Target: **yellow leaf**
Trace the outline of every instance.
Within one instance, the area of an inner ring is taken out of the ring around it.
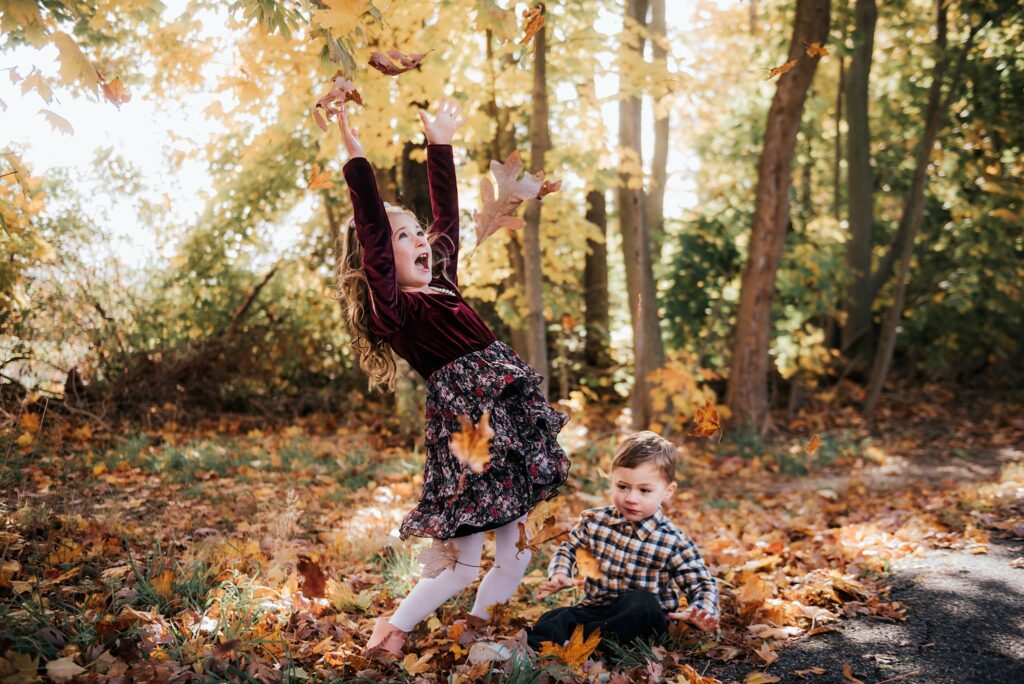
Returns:
[[[61,66],[61,78],[66,83],[80,82],[89,90],[93,91],[100,85],[100,77],[95,68],[82,52],[71,36],[66,33],[58,31],[53,34],[52,40],[58,49]]]
[[[807,45],[806,52],[807,56],[812,57],[823,57],[828,55],[830,52],[817,41]]]
[[[174,571],[166,567],[160,575],[152,579],[150,583],[156,593],[162,597],[169,598],[173,595]]]
[[[489,426],[490,412],[484,412],[475,428],[467,415],[459,415],[458,419],[461,426],[461,431],[450,436],[450,450],[462,464],[468,466],[474,473],[481,473],[490,460],[489,448],[491,439],[496,434]]]
[[[605,579],[605,575],[601,569],[599,561],[594,557],[590,551],[584,548],[578,548],[575,555],[578,568],[578,576],[595,580]]]
[[[312,17],[313,21],[328,29],[337,36],[344,36],[350,33],[357,27],[362,16],[369,7],[369,0],[325,0],[324,4],[326,8],[314,10]]]
[[[333,181],[331,178],[332,171],[326,168],[322,173],[318,164],[314,163],[311,175],[307,182],[307,187],[312,190],[329,189],[333,186]]]
[[[47,104],[51,103],[53,99],[52,90],[41,72],[37,69],[33,69],[32,73],[21,82],[21,90],[22,94],[27,94],[29,90],[34,90]]]
[[[418,659],[415,654],[411,653],[405,656],[402,663],[403,668],[410,674],[415,675],[423,673],[429,669],[429,662],[432,658],[432,654],[428,654]]]
[[[548,641],[543,642],[539,656],[555,656],[573,668],[578,670],[600,643],[600,628],[595,629],[587,639],[583,639],[583,625],[578,623],[569,641],[564,647]]]
[[[44,117],[54,130],[63,133],[70,135],[74,135],[74,131],[71,125],[67,120],[48,109],[41,109],[37,112],[44,115]]]

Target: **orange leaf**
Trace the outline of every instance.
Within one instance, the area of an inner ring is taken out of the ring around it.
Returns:
[[[526,523],[530,523],[531,533],[527,536],[527,525],[521,522],[517,524],[519,531],[519,537],[516,543],[518,551],[530,550],[536,554],[540,545],[552,541],[568,534],[568,530],[558,531],[555,527],[557,519],[553,516],[548,516],[538,528],[536,523],[528,519]]]
[[[131,97],[130,93],[128,93],[119,77],[115,77],[112,81],[101,83],[101,87],[105,97],[119,109],[122,104],[130,101]]]
[[[329,120],[337,115],[346,102],[353,101],[360,105],[364,105],[359,92],[355,90],[353,82],[340,76],[335,78],[327,94],[315,103],[312,110],[313,116],[318,126],[323,130],[327,130],[326,120]]]
[[[795,67],[799,60],[792,60],[780,66],[772,68],[765,80],[769,80],[777,76],[787,73]]]
[[[576,550],[576,560],[579,572],[578,576],[595,580],[605,579],[605,575],[600,568],[600,564],[590,551],[584,548],[580,548]]]
[[[460,432],[452,434],[450,438],[450,448],[453,455],[464,465],[468,467],[475,473],[482,473],[490,459],[489,451],[491,438],[493,438],[495,433],[489,426],[490,412],[484,412],[475,428],[467,415],[459,415],[458,419],[462,428]]]
[[[600,628],[595,629],[587,639],[583,640],[583,625],[578,623],[568,642],[565,646],[560,646],[552,642],[542,642],[539,656],[555,656],[573,668],[578,670],[600,643]]]
[[[823,57],[828,55],[829,53],[828,49],[822,46],[819,42],[815,41],[807,45],[806,52],[807,56],[812,57]]]
[[[331,178],[332,170],[326,169],[321,172],[319,164],[314,163],[311,175],[307,182],[307,187],[312,190],[329,189],[334,185]]]
[[[806,453],[810,454],[814,454],[820,448],[821,444],[821,440],[819,436],[815,433],[810,439],[805,448]]]
[[[689,436],[702,437],[707,437],[716,433],[720,428],[720,418],[716,409],[710,400],[706,400],[705,406],[697,409],[694,419],[695,428],[689,433]]]
[[[853,673],[850,665],[848,662],[844,662],[843,667],[843,676],[845,681],[849,684],[865,684],[863,681],[855,677]]]
[[[539,7],[535,7],[524,10],[522,14],[523,18],[527,20],[524,29],[524,35],[518,42],[522,45],[528,45],[545,24],[545,18],[542,11]]]

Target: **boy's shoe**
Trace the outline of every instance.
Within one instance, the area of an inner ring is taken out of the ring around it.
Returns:
[[[377,653],[384,653],[400,659],[403,655],[403,647],[407,633],[391,624],[384,616],[377,618],[373,631],[367,643],[367,656]]]
[[[469,659],[474,662],[493,661],[503,662],[512,658],[513,654],[512,650],[502,644],[495,642],[482,642],[475,643],[470,650]]]

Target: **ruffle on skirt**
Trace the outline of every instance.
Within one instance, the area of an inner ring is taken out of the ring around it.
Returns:
[[[524,362],[512,348],[498,340],[482,350],[464,355],[432,373],[428,381],[425,433],[426,458],[421,499],[415,508],[406,515],[400,527],[401,539],[413,536],[446,539],[456,536],[457,529],[491,529],[519,518],[541,501],[553,498],[568,475],[569,459],[557,442],[557,436],[570,417],[551,406],[540,390],[541,374]],[[481,473],[475,473],[460,463],[449,449],[449,437],[462,429],[456,417],[467,414],[476,426],[484,412],[489,412],[494,434],[490,446],[490,460]]]

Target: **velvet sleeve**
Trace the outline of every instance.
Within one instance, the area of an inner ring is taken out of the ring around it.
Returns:
[[[441,236],[437,243],[439,255],[448,259],[444,271],[447,278],[457,286],[457,263],[459,244],[459,211],[455,169],[452,145],[430,144],[427,148],[427,172],[433,218],[433,231]]]
[[[404,322],[406,304],[405,297],[398,285],[392,245],[392,233],[383,202],[379,193],[371,165],[365,157],[354,157],[343,166],[343,173],[347,182],[353,207],[357,237],[363,249],[363,266],[371,294],[370,319],[370,331],[383,338],[400,329]]]

